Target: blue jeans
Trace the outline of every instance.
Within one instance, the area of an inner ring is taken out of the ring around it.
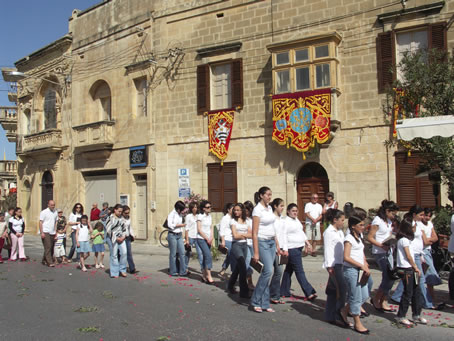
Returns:
[[[329,276],[328,282],[325,293],[327,294],[325,309],[325,320],[329,322],[333,322],[337,320],[341,320],[340,311],[345,306],[346,298],[346,290],[347,292],[346,284],[343,272],[343,264],[336,264],[334,267],[334,274]]]
[[[247,257],[248,249],[246,242],[233,242],[232,244],[231,257],[235,259],[235,263],[236,265],[230,277],[228,284],[228,289],[233,290],[235,283],[239,274],[240,293],[240,297],[248,298],[249,292],[247,281],[247,267],[245,261]]]
[[[131,239],[132,238],[128,237],[125,239],[127,251],[127,260],[130,272],[134,272],[135,270],[135,265],[133,259],[131,245]]]
[[[169,232],[167,238],[169,245],[169,267],[170,275],[174,276],[178,275],[182,275],[186,274],[186,270],[185,251],[182,233],[173,233]],[[178,272],[176,261],[176,256],[177,252],[179,259],[179,270]]]
[[[225,244],[225,245],[228,250],[228,252],[226,257],[223,263],[222,268],[223,269],[228,269],[229,265],[232,272],[234,271],[235,265],[235,257],[232,256],[232,241],[227,241],[226,239]]]
[[[251,301],[252,306],[256,307],[260,307],[263,309],[268,309],[270,306],[270,294],[269,285],[273,270],[273,265],[275,260],[276,252],[276,247],[274,239],[270,240],[260,239],[258,241],[259,252],[259,256],[260,260],[264,265],[261,273],[252,296]]]
[[[76,257],[75,261],[79,261],[80,260],[80,256],[79,252],[77,252],[76,248],[77,244],[76,237],[76,230],[72,230],[71,235],[72,245],[70,251],[68,255],[68,259],[72,259],[73,256],[76,251]]]
[[[420,271],[422,275],[420,278],[419,286],[423,296],[422,305],[425,309],[427,309],[433,307],[433,305],[432,298],[428,295],[425,283],[425,278],[422,267],[421,261],[421,257],[418,253],[414,258],[415,263]],[[404,286],[401,279],[396,289],[391,297],[394,301],[399,302],[401,301],[401,298],[404,291]]]
[[[343,272],[347,286],[348,298],[348,302],[350,306],[350,311],[352,315],[357,316],[361,315],[361,306],[365,303],[369,296],[369,282],[366,285],[362,286],[358,283],[359,279],[359,269],[352,267],[344,266]],[[369,281],[371,282],[371,277],[369,277]]]
[[[201,239],[197,238],[196,241],[200,249],[203,256],[202,265],[201,263],[202,269],[211,270],[212,266],[212,262],[211,249],[205,239]]]
[[[289,258],[288,263],[285,268],[280,289],[281,296],[291,296],[290,292],[291,284],[291,277],[294,271],[298,281],[306,297],[308,297],[316,293],[315,289],[311,285],[306,278],[302,262],[302,253],[303,247],[298,248],[288,249],[289,254]]]
[[[191,246],[195,246],[198,257],[199,262],[201,270],[203,269],[203,254],[195,238],[189,238],[189,243]],[[186,267],[188,270],[189,266],[189,261],[192,255],[192,251],[186,251],[185,255]]]
[[[442,282],[434,266],[433,259],[431,252],[431,250],[425,248],[424,253],[424,257],[426,264],[428,267],[425,274],[426,284],[432,286],[436,286],[442,284]]]
[[[384,295],[388,295],[389,292],[393,286],[395,281],[390,278],[389,279],[387,268],[387,253],[381,253],[379,254],[375,254],[374,256],[377,263],[382,273],[382,279],[379,288],[384,294]]]
[[[119,276],[119,273],[126,273],[127,253],[127,249],[125,241],[119,244],[115,241],[112,245],[111,251],[110,254],[110,276],[113,277]],[[118,250],[120,253],[120,259],[118,259]]]
[[[253,268],[250,266],[250,262],[252,258],[253,254],[253,247],[252,245],[248,245],[248,252],[246,260],[247,271],[247,275],[248,277],[252,276],[253,272]]]
[[[274,272],[271,280],[270,287],[270,296],[271,300],[278,301],[280,298],[280,289],[282,274],[284,269],[284,265],[279,265],[279,260],[277,256],[275,257],[274,266]]]

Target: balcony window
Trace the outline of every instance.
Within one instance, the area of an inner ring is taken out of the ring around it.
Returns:
[[[45,94],[44,101],[44,130],[56,128],[57,126],[57,122],[56,115],[57,117],[56,102],[56,91],[53,89],[48,89]]]

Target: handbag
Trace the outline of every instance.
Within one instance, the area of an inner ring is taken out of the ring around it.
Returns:
[[[168,219],[166,219],[162,226],[167,229],[169,229],[168,224]]]
[[[394,254],[394,246],[391,246],[387,253],[386,257],[387,261],[387,268],[386,270],[388,274],[388,277],[393,280],[397,280],[401,278],[398,272],[398,270],[396,264],[396,258]]]

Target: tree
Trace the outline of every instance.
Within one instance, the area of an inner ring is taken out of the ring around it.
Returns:
[[[16,207],[17,203],[17,193],[9,193],[5,198],[5,200],[1,201],[0,204],[0,211],[3,212],[8,211],[6,210],[10,207]]]
[[[431,50],[420,50],[415,53],[406,53],[398,67],[400,74],[400,80],[396,80],[392,89],[388,89],[388,100],[385,109],[386,114],[393,120],[407,118],[448,115],[454,115],[454,57],[450,56],[445,52],[435,49]],[[428,139],[416,138],[411,141],[398,141],[394,136],[387,142],[392,145],[399,144],[407,150],[420,153],[421,157],[424,161],[423,170],[436,170],[440,172],[442,182],[448,186],[448,194],[449,200],[454,201],[454,142],[452,137],[446,138],[438,136]]]

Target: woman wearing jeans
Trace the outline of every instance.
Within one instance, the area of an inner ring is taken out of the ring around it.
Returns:
[[[270,293],[269,286],[276,254],[276,249],[280,250],[278,245],[276,248],[274,223],[276,218],[269,203],[271,202],[272,193],[270,189],[264,186],[259,189],[254,195],[254,200],[256,204],[252,214],[253,218],[252,236],[253,242],[253,248],[254,252],[252,262],[256,263],[260,260],[264,265],[252,296],[251,303],[254,311],[261,314],[263,311],[272,312],[276,312],[270,306]]]
[[[211,248],[214,234],[212,222],[212,218],[210,214],[211,210],[211,203],[208,201],[202,201],[200,205],[201,213],[197,218],[197,243],[203,255],[203,260],[202,269],[203,267],[202,280],[203,282],[209,284],[214,284],[211,274],[212,263]]]
[[[197,202],[192,202],[188,204],[189,212],[185,218],[186,227],[185,228],[185,245],[195,246],[196,248],[201,271],[203,272],[203,255],[196,241],[197,235],[197,213],[199,209]],[[193,252],[190,247],[185,254],[186,268],[189,269],[189,261]]]
[[[368,283],[370,280],[370,271],[364,252],[364,245],[362,239],[362,234],[364,231],[364,221],[366,217],[365,213],[360,215],[354,215],[348,218],[348,225],[350,233],[345,237],[344,244],[344,267],[343,271],[347,286],[348,292],[348,302],[351,314],[354,320],[354,330],[361,334],[369,334],[369,330],[365,328],[360,319],[361,313],[361,307],[366,301],[369,296]],[[364,276],[368,276],[368,282],[360,284],[360,270],[364,271]]]
[[[227,269],[230,265],[232,273],[234,270],[235,264],[234,257],[231,257],[232,241],[232,232],[230,228],[230,222],[232,218],[233,203],[227,203],[225,206],[223,211],[224,215],[220,222],[220,226],[221,246],[226,247],[227,249],[227,254],[219,274],[220,276],[224,276]]]
[[[111,278],[118,278],[119,276],[123,277],[127,277],[126,271],[127,255],[127,250],[125,241],[126,237],[126,227],[124,223],[124,218],[122,217],[123,207],[121,204],[118,204],[113,207],[113,212],[107,221],[106,232],[111,241],[112,245],[110,252],[110,274]],[[118,251],[120,251],[120,260],[118,257]]]
[[[82,204],[78,203],[76,203],[73,208],[72,212],[69,217],[68,224],[71,228],[71,235],[72,245],[67,258],[71,260],[75,252],[76,252],[76,257],[75,262],[79,262],[80,257],[76,250],[76,246],[77,242],[76,237],[76,231],[78,226],[80,222],[80,220],[84,210]]]
[[[186,264],[185,257],[185,252],[183,236],[182,232],[186,225],[183,222],[182,212],[183,212],[185,208],[185,204],[181,201],[177,201],[174,206],[174,210],[170,212],[167,219],[167,223],[169,230],[167,238],[169,245],[169,270],[171,276],[187,276]],[[178,252],[179,265],[179,269],[177,268],[176,259],[176,255]]]

